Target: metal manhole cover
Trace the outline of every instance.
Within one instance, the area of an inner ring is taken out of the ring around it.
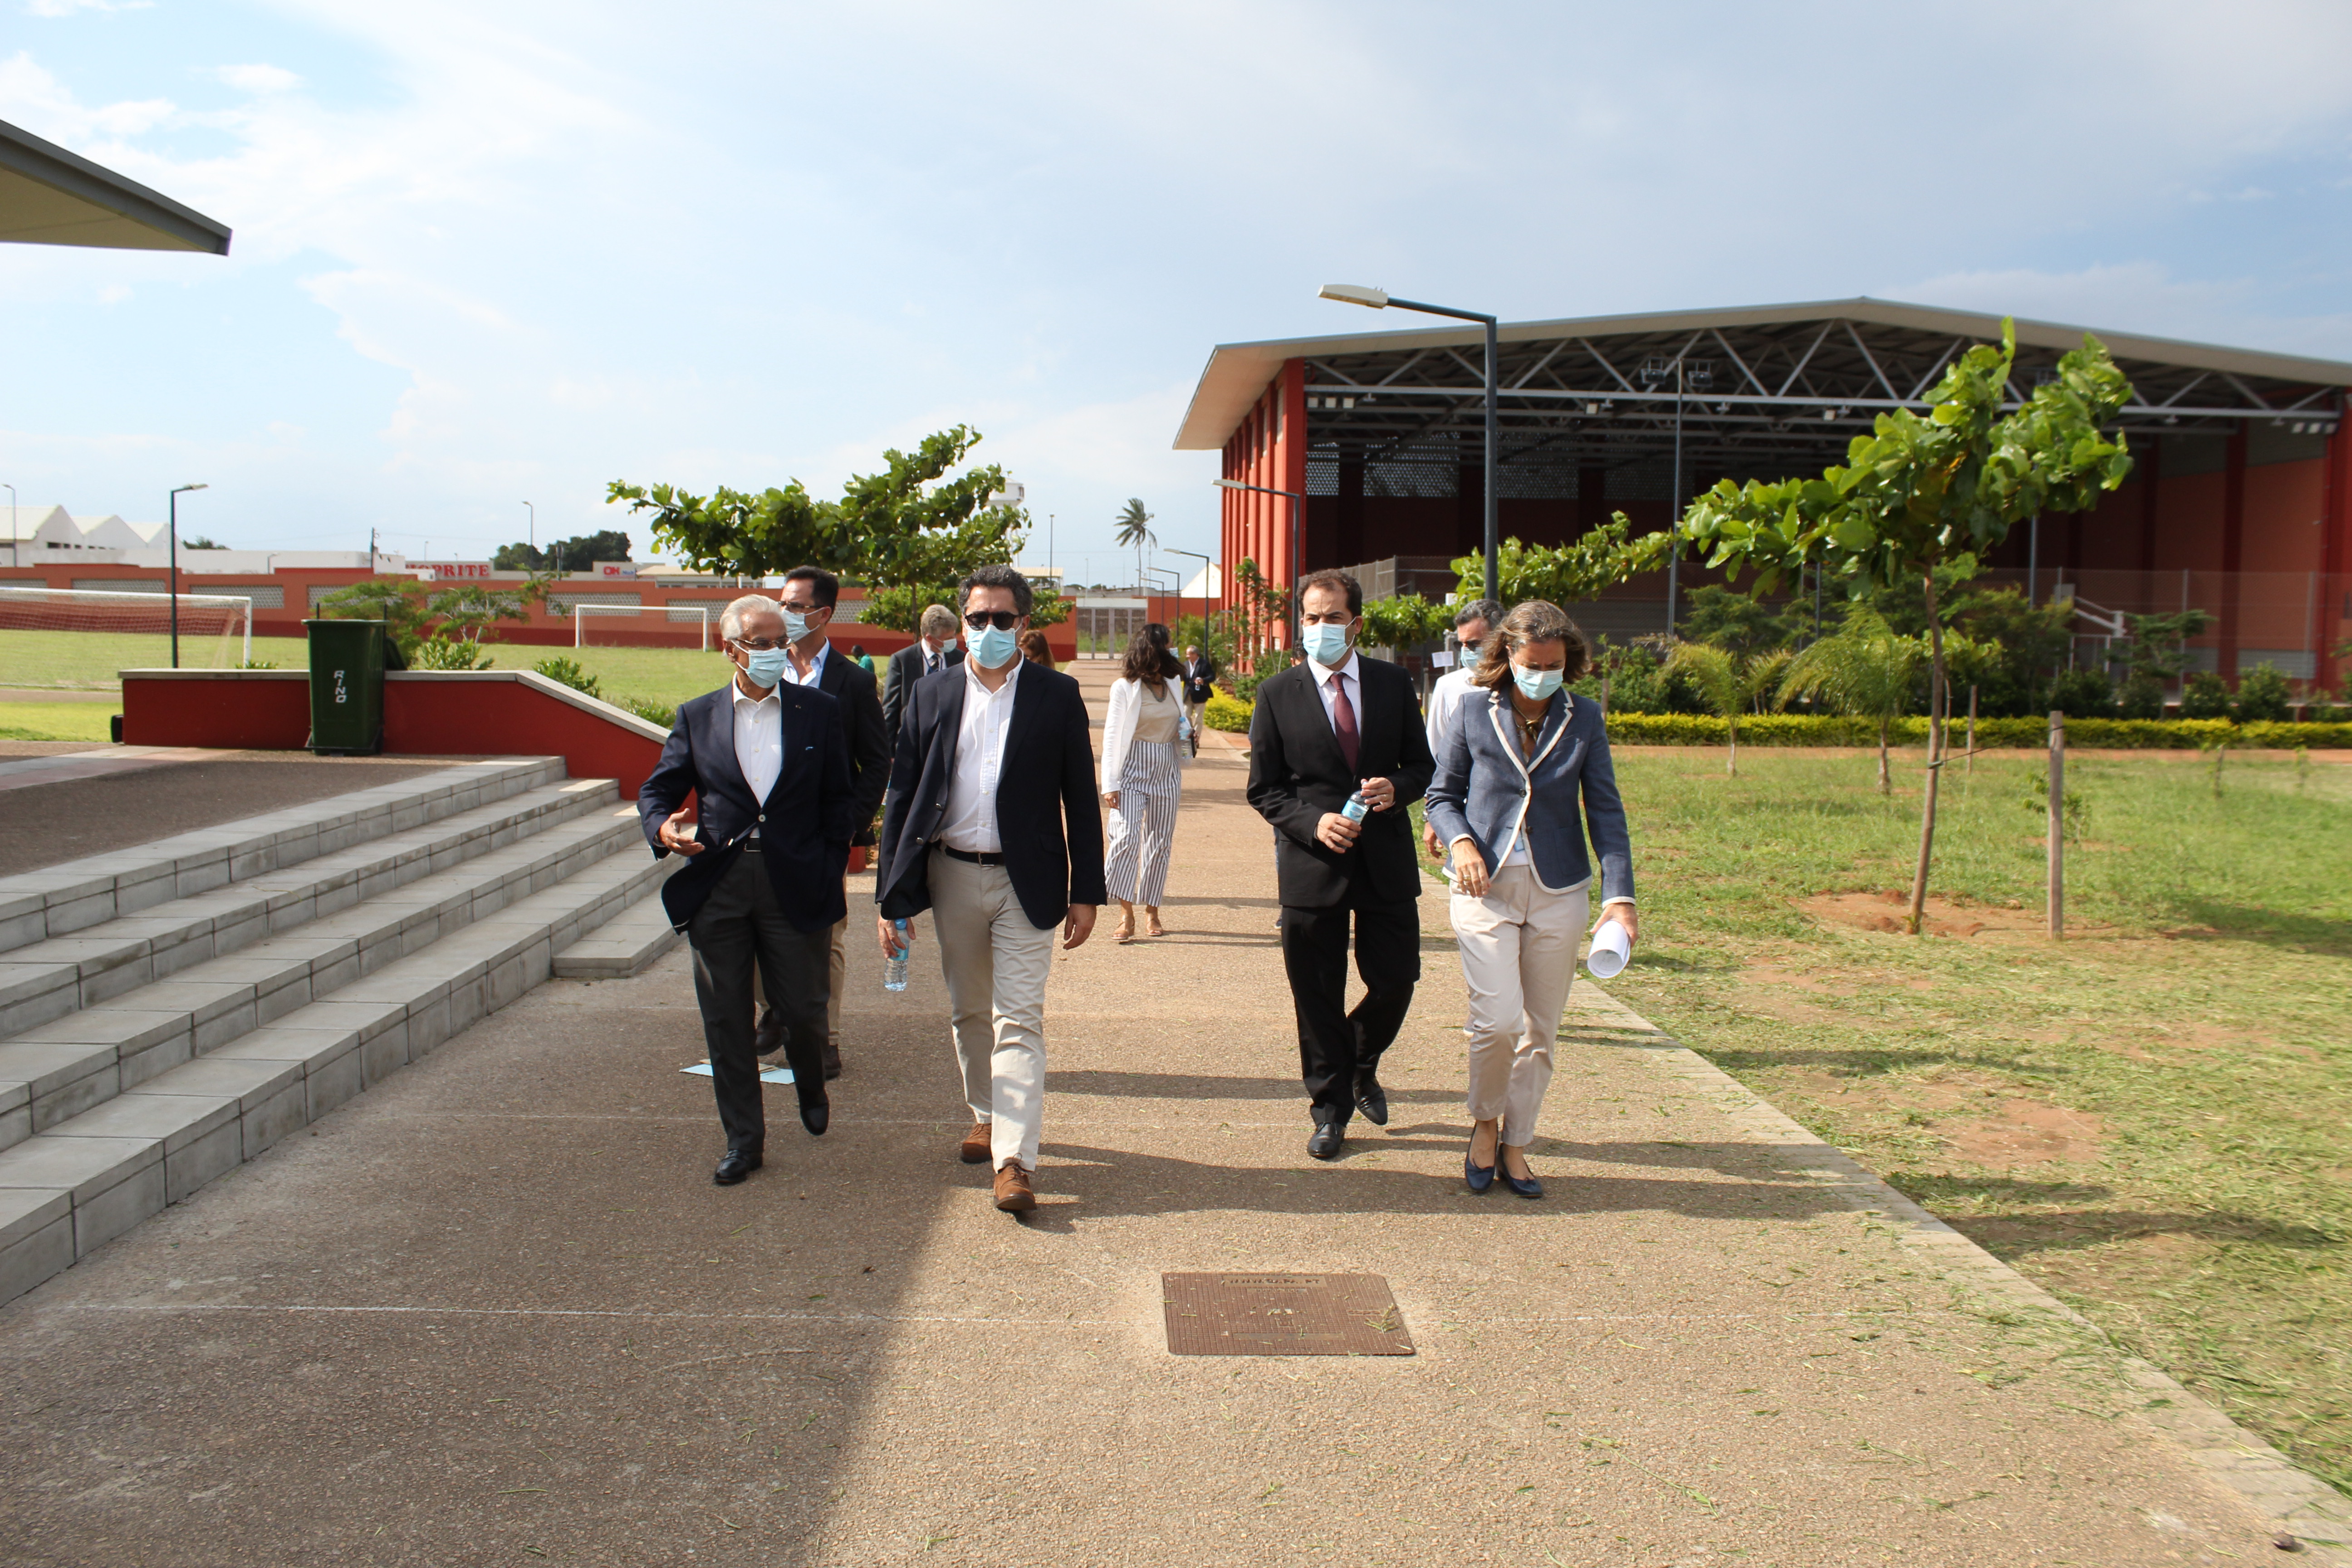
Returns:
[[[1164,1273],[1162,1278],[1167,1341],[1171,1353],[1202,1355],[1412,1355],[1416,1352],[1384,1278],[1371,1275],[1252,1273]]]

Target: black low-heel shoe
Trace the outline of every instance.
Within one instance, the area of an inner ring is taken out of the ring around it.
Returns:
[[[800,1118],[806,1131],[812,1135],[824,1135],[829,1127],[829,1099],[819,1098],[802,1101],[799,1108]]]
[[[1475,1164],[1472,1157],[1465,1152],[1465,1183],[1473,1193],[1483,1194],[1492,1186],[1499,1168],[1499,1152],[1496,1156],[1497,1164],[1482,1167]]]
[[[1503,1165],[1498,1147],[1496,1172],[1516,1194],[1525,1199],[1540,1199],[1544,1194],[1540,1182],[1532,1176],[1523,1179],[1511,1175]]]

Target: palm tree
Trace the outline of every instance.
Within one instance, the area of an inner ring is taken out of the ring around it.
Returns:
[[[1835,635],[1818,640],[1797,656],[1787,668],[1777,700],[1782,708],[1799,696],[1809,697],[1840,713],[1875,719],[1879,730],[1878,782],[1882,795],[1892,794],[1888,753],[1890,723],[1909,706],[1927,650],[1923,639],[1896,634],[1881,615],[1866,607],[1856,607]]]
[[[1118,518],[1117,542],[1123,546],[1133,545],[1138,551],[1139,565],[1137,582],[1140,584],[1143,579],[1143,551],[1145,546],[1157,542],[1148,525],[1154,519],[1139,498],[1131,498]]]
[[[1792,658],[1785,649],[1762,652],[1746,658],[1707,643],[1678,642],[1662,668],[1662,675],[1681,674],[1697,690],[1712,710],[1726,719],[1729,741],[1727,773],[1736,777],[1737,727],[1740,715],[1759,710],[1763,692],[1780,682]]]

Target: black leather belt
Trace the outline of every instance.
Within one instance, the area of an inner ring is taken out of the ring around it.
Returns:
[[[976,852],[964,850],[942,844],[938,847],[949,856],[959,860],[985,867],[1003,866],[1005,862],[1005,857],[1000,852]]]

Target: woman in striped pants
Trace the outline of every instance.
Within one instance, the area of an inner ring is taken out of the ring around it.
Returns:
[[[1143,904],[1150,937],[1165,935],[1160,913],[1181,794],[1181,769],[1188,730],[1176,681],[1181,668],[1171,650],[1167,626],[1150,622],[1136,633],[1127,650],[1122,676],[1111,688],[1100,773],[1103,797],[1110,811],[1107,874],[1108,889],[1123,910],[1114,939],[1122,945],[1135,940],[1135,904]]]

